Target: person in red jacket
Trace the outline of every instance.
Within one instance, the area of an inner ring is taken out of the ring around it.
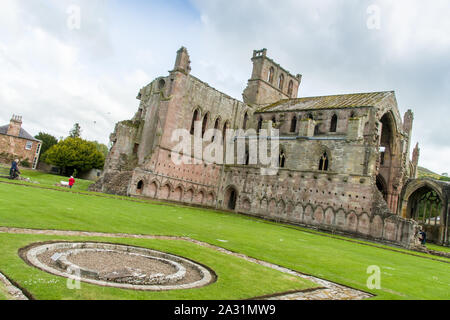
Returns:
[[[73,176],[72,175],[69,179],[69,188],[72,188],[75,182],[75,180]]]

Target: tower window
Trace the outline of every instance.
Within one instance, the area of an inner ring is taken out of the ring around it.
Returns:
[[[195,110],[193,116],[191,125],[190,134],[192,135],[194,134],[195,126],[195,122],[198,121],[199,115],[199,111],[197,110]]]
[[[293,92],[293,82],[292,79],[289,83],[288,88],[288,95],[291,96]]]
[[[202,126],[202,138],[204,137],[204,133],[205,133],[208,121],[208,114],[206,114],[203,119]]]
[[[291,132],[293,133],[296,132],[297,124],[297,117],[295,116],[294,115],[291,121],[290,133]]]
[[[273,83],[274,69],[272,66],[269,71],[268,77],[267,81],[272,84]]]
[[[243,129],[245,130],[247,129],[248,115],[249,114],[245,113],[243,123]]]
[[[327,153],[325,151],[321,157],[319,163],[319,171],[328,171],[329,165],[329,161]]]
[[[279,166],[280,168],[284,168],[285,166],[286,160],[286,156],[284,151],[283,150],[280,152],[279,159]]]
[[[337,130],[337,123],[338,119],[336,114],[334,115],[333,116],[331,120],[330,131],[331,132],[336,132]]]
[[[283,90],[284,80],[284,76],[282,73],[279,78],[279,81],[278,86],[280,90]]]

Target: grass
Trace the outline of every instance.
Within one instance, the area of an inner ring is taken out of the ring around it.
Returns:
[[[291,290],[301,290],[317,286],[316,284],[300,278],[284,274],[275,270],[252,263],[206,248],[184,241],[152,240],[118,239],[91,237],[65,237],[25,235],[12,235],[0,234],[0,241],[3,247],[0,253],[0,269],[11,277],[37,299],[52,300],[61,300],[76,299],[89,300],[93,299],[114,300],[131,299],[135,300],[150,299],[163,300],[167,299],[176,300],[184,299],[193,300],[199,299],[203,300],[218,299],[224,300],[253,298],[258,296]],[[67,280],[47,273],[27,265],[17,254],[18,249],[31,243],[50,240],[97,241],[120,243],[160,250],[189,258],[208,266],[214,270],[218,277],[216,282],[202,288],[186,290],[176,290],[160,292],[126,290],[117,288],[97,286],[81,282],[81,290],[71,290],[66,287]]]
[[[0,183],[0,225],[4,226],[43,229],[53,229],[164,235],[186,236],[213,244],[263,260],[375,294],[375,299],[450,299],[450,280],[448,259],[439,258],[443,261],[426,260],[427,255],[414,256],[388,250],[384,247],[374,247],[348,241],[342,236],[341,239],[301,230],[238,215],[203,209],[140,202],[122,201],[111,198],[94,197],[81,194],[39,189]],[[0,262],[0,268],[17,281],[22,280],[30,270],[18,261],[15,253],[18,247],[43,237],[30,238],[19,243],[17,239],[25,236],[11,235],[2,235],[0,248],[7,247],[8,258],[6,263]],[[381,270],[381,289],[368,290],[366,283],[368,278],[367,268],[372,265],[378,265]],[[228,264],[226,259],[217,259],[213,268],[220,268],[221,264]],[[238,284],[230,282],[230,289],[235,296],[239,296],[239,291],[233,287]],[[259,275],[249,271],[245,276],[248,281]],[[173,248],[185,254],[190,254],[189,248]],[[158,242],[138,242],[152,247]],[[38,297],[44,297],[49,289],[43,289]],[[161,299],[166,295],[161,293],[152,297]],[[163,248],[169,248],[175,244],[166,243]],[[220,296],[211,296],[212,299],[221,299]],[[104,298],[99,292],[96,298]],[[69,295],[64,298],[76,298]],[[193,295],[200,298],[205,296]]]
[[[446,252],[450,252],[450,247],[446,247],[437,245],[436,244],[428,243],[426,245],[427,248],[437,251]]]
[[[29,178],[32,182],[34,181],[39,182],[39,186],[40,185],[48,187],[48,186],[56,188],[64,189],[64,187],[55,187],[55,184],[59,183],[62,181],[68,182],[68,177],[58,175],[50,174],[35,170],[20,168],[21,173],[21,177],[25,178]],[[87,191],[89,186],[95,182],[93,181],[80,179],[76,178],[76,182],[73,188],[75,190],[83,191]],[[4,181],[12,181],[7,179],[0,179]],[[4,166],[1,168],[10,170]],[[23,183],[22,181],[17,183]]]

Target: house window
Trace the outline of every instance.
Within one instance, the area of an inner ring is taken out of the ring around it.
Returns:
[[[33,146],[33,142],[31,141],[27,141],[25,148],[27,150],[31,150]]]

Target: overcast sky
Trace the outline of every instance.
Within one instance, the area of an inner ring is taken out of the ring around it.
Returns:
[[[418,0],[195,0],[149,1],[121,0],[2,0],[0,15],[0,125],[7,124],[13,114],[23,115],[23,127],[33,135],[41,131],[60,137],[67,136],[75,121],[81,124],[83,138],[107,143],[116,122],[132,118],[140,102],[136,98],[139,89],[158,76],[166,75],[173,68],[176,52],[182,45],[187,47],[191,57],[192,74],[207,82],[214,87],[240,100],[252,68],[250,58],[254,49],[268,48],[268,55],[294,74],[304,75],[298,96],[309,96],[392,90],[396,93],[401,114],[412,108],[415,115],[412,144],[419,142],[421,147],[420,165],[439,173],[450,172],[450,18],[450,0]]]

